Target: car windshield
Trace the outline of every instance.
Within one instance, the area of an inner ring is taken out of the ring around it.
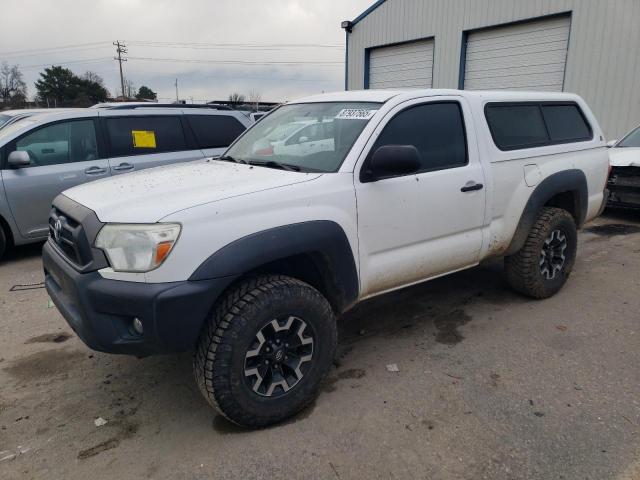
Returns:
[[[0,115],[0,128],[9,121],[12,117],[8,115]]]
[[[615,147],[636,147],[636,148],[640,147],[640,127],[638,127],[634,130],[633,130],[618,143]]]
[[[334,172],[338,170],[355,141],[381,104],[370,102],[323,102],[284,105],[262,119],[243,135],[220,159],[269,167],[311,172]]]

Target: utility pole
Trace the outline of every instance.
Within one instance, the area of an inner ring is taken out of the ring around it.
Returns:
[[[176,97],[176,103],[180,102],[179,101],[178,88],[178,80],[176,77],[175,81]]]
[[[122,62],[127,61],[126,58],[123,58],[122,55],[127,53],[126,46],[123,42],[122,44],[118,41],[112,43],[117,49],[117,57],[113,59],[119,62],[119,66],[121,85],[122,97],[122,101],[126,101],[125,89],[124,84],[124,79],[122,67]]]

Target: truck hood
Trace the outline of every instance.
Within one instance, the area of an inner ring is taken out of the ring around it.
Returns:
[[[75,187],[64,192],[65,196],[93,210],[102,222],[134,223],[149,223],[156,222],[172,213],[204,204],[312,180],[318,177],[322,174],[293,172],[256,166],[211,160],[199,161],[158,167],[104,179]]]
[[[611,148],[609,151],[610,165],[616,167],[622,167],[631,166],[640,167],[640,147],[620,147],[618,148]]]

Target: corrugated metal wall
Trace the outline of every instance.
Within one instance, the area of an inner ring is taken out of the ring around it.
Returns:
[[[571,11],[571,27],[565,77],[564,90],[577,93],[584,97],[594,111],[609,139],[617,137],[640,122],[640,14],[640,0],[388,0],[355,25],[348,41],[348,89],[363,89],[365,70],[365,48],[429,37],[435,37],[433,88],[458,88],[463,32],[489,26]]]

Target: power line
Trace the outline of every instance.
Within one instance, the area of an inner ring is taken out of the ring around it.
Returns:
[[[131,60],[167,62],[190,63],[217,64],[242,65],[264,66],[275,65],[279,65],[283,66],[288,65],[305,65],[328,66],[343,66],[344,62],[316,61],[253,61],[231,60],[211,60],[189,59],[162,58],[150,57],[127,57]]]
[[[44,64],[20,66],[19,68],[22,69],[38,68],[45,67],[66,65],[77,64],[85,64],[103,62],[112,60],[112,57],[101,57],[97,58],[89,59],[76,60],[60,62],[59,61],[49,62]]]
[[[133,45],[142,47],[161,48],[182,48],[205,49],[222,49],[226,48],[235,49],[258,49],[256,50],[268,49],[309,48],[344,49],[344,45],[338,44],[320,44],[308,43],[304,44],[288,43],[267,43],[263,44],[253,43],[216,43],[194,42],[179,42],[149,41],[139,40],[137,41],[128,41],[129,45]],[[0,52],[0,56],[14,56],[16,55],[31,56],[45,53],[72,50],[84,50],[99,47],[107,47],[111,43],[107,41],[101,41],[99,42],[94,42],[75,44],[71,44],[53,47],[43,47],[11,51]]]
[[[226,47],[257,48],[344,48],[344,45],[340,44],[328,44],[306,43],[299,44],[297,43],[266,43],[262,44],[256,43],[218,43],[196,42],[181,42],[153,41],[131,40],[127,42],[131,45],[145,46],[166,47],[176,46],[185,47],[195,47],[199,48],[209,47],[222,48]]]
[[[110,43],[105,45],[85,47],[81,47],[70,49],[54,49],[42,51],[38,51],[35,53],[28,53],[17,55],[6,55],[0,54],[0,57],[4,56],[9,57],[16,57],[21,59],[26,57],[30,57],[47,55],[61,53],[73,53],[90,50],[92,51],[106,49],[111,47]]]
[[[297,48],[294,46],[241,46],[219,45],[221,46],[178,45],[150,44],[146,44],[129,43],[129,45],[141,48],[154,48],[188,50],[213,50],[228,51],[251,52],[286,51]],[[320,48],[309,46],[308,49]],[[337,53],[341,52],[338,50],[333,50]],[[344,47],[340,47],[343,51],[344,51]]]
[[[52,51],[56,51],[86,47],[94,47],[100,45],[108,45],[109,42],[102,41],[104,42],[95,42],[79,44],[75,44],[55,47],[46,47],[29,49],[12,51],[6,52],[0,52],[0,55],[5,56],[9,56],[23,54],[35,54],[44,53]]]
[[[131,60],[138,60],[151,62],[156,61],[162,63],[173,62],[184,63],[220,64],[254,66],[268,66],[272,65],[289,66],[302,66],[306,65],[323,66],[343,66],[343,62],[321,62],[291,61],[275,62],[265,61],[261,62],[212,60],[182,59],[161,58],[145,57],[129,57],[122,61]],[[46,63],[20,66],[21,69],[26,69],[47,67],[55,65],[60,66],[78,64],[84,64],[99,63],[113,60],[113,57],[97,57],[97,58],[63,61],[54,61]]]

